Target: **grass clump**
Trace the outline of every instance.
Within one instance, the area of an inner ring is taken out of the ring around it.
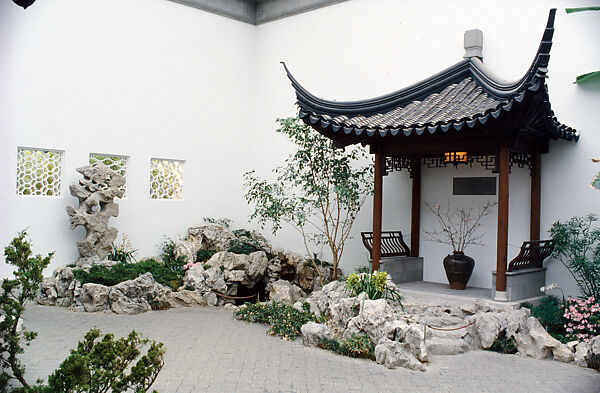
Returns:
[[[366,334],[353,334],[348,338],[341,342],[341,343],[335,339],[323,339],[318,343],[318,347],[327,350],[334,352],[341,355],[357,358],[362,358],[374,360],[375,359],[374,352],[374,347],[369,338]]]
[[[262,303],[247,303],[235,312],[235,317],[242,320],[270,325],[270,329],[266,332],[271,335],[275,335],[287,340],[291,340],[301,335],[300,327],[311,321],[318,321],[318,317],[309,311],[303,305],[303,310],[299,310],[289,305],[282,303],[268,302]]]

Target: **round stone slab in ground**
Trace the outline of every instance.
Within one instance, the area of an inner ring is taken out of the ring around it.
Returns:
[[[123,336],[133,329],[152,339],[164,342],[167,349],[164,367],[153,387],[162,393],[213,392],[442,392],[597,392],[600,385],[600,372],[554,361],[545,361],[514,355],[503,355],[486,351],[475,351],[453,356],[433,356],[426,372],[411,371],[404,369],[389,370],[371,361],[348,358],[319,349],[303,346],[301,339],[291,342],[264,334],[268,327],[234,320],[231,312],[218,308],[204,308],[194,307],[149,312],[137,315],[121,315],[98,313],[75,313],[59,308],[30,304],[23,319],[27,328],[38,332],[38,336],[22,357],[31,381],[38,377],[45,377],[56,368],[87,330],[95,326],[103,331]]]

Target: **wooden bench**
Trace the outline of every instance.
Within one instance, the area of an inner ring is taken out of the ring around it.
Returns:
[[[401,231],[382,231],[381,240],[381,257],[410,256],[410,250],[408,246],[404,241]],[[373,238],[373,232],[361,232],[362,242],[369,252],[371,258],[372,258]]]
[[[525,241],[522,245],[519,254],[509,263],[507,271],[509,272],[513,272],[518,270],[534,268],[543,268],[543,261],[553,253],[553,240],[540,240],[538,241]]]

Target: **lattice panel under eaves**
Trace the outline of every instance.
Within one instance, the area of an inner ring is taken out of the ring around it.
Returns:
[[[16,190],[17,195],[60,196],[61,176],[62,152],[51,150],[19,147],[17,150],[17,167]]]
[[[183,161],[178,160],[160,159],[151,159],[150,178],[150,199],[183,199]]]

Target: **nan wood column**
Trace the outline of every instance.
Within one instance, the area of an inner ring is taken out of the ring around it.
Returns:
[[[372,257],[372,271],[379,270],[381,254],[381,243],[382,221],[382,205],[383,177],[385,161],[385,154],[382,153],[380,148],[377,148],[375,155],[374,180],[373,211],[373,234]]]
[[[506,286],[507,257],[508,239],[509,200],[509,152],[507,144],[503,143],[498,152],[497,161],[499,172],[498,203],[498,218],[497,241],[497,253],[496,286],[496,292],[494,300],[501,301],[507,301]]]
[[[530,241],[540,240],[540,235],[541,201],[541,160],[539,151],[536,151],[532,157],[531,182],[531,192],[530,215]]]
[[[420,161],[418,157],[412,169],[412,193],[411,216],[411,256],[418,257],[419,255],[420,227],[420,215],[421,193],[421,172]]]

